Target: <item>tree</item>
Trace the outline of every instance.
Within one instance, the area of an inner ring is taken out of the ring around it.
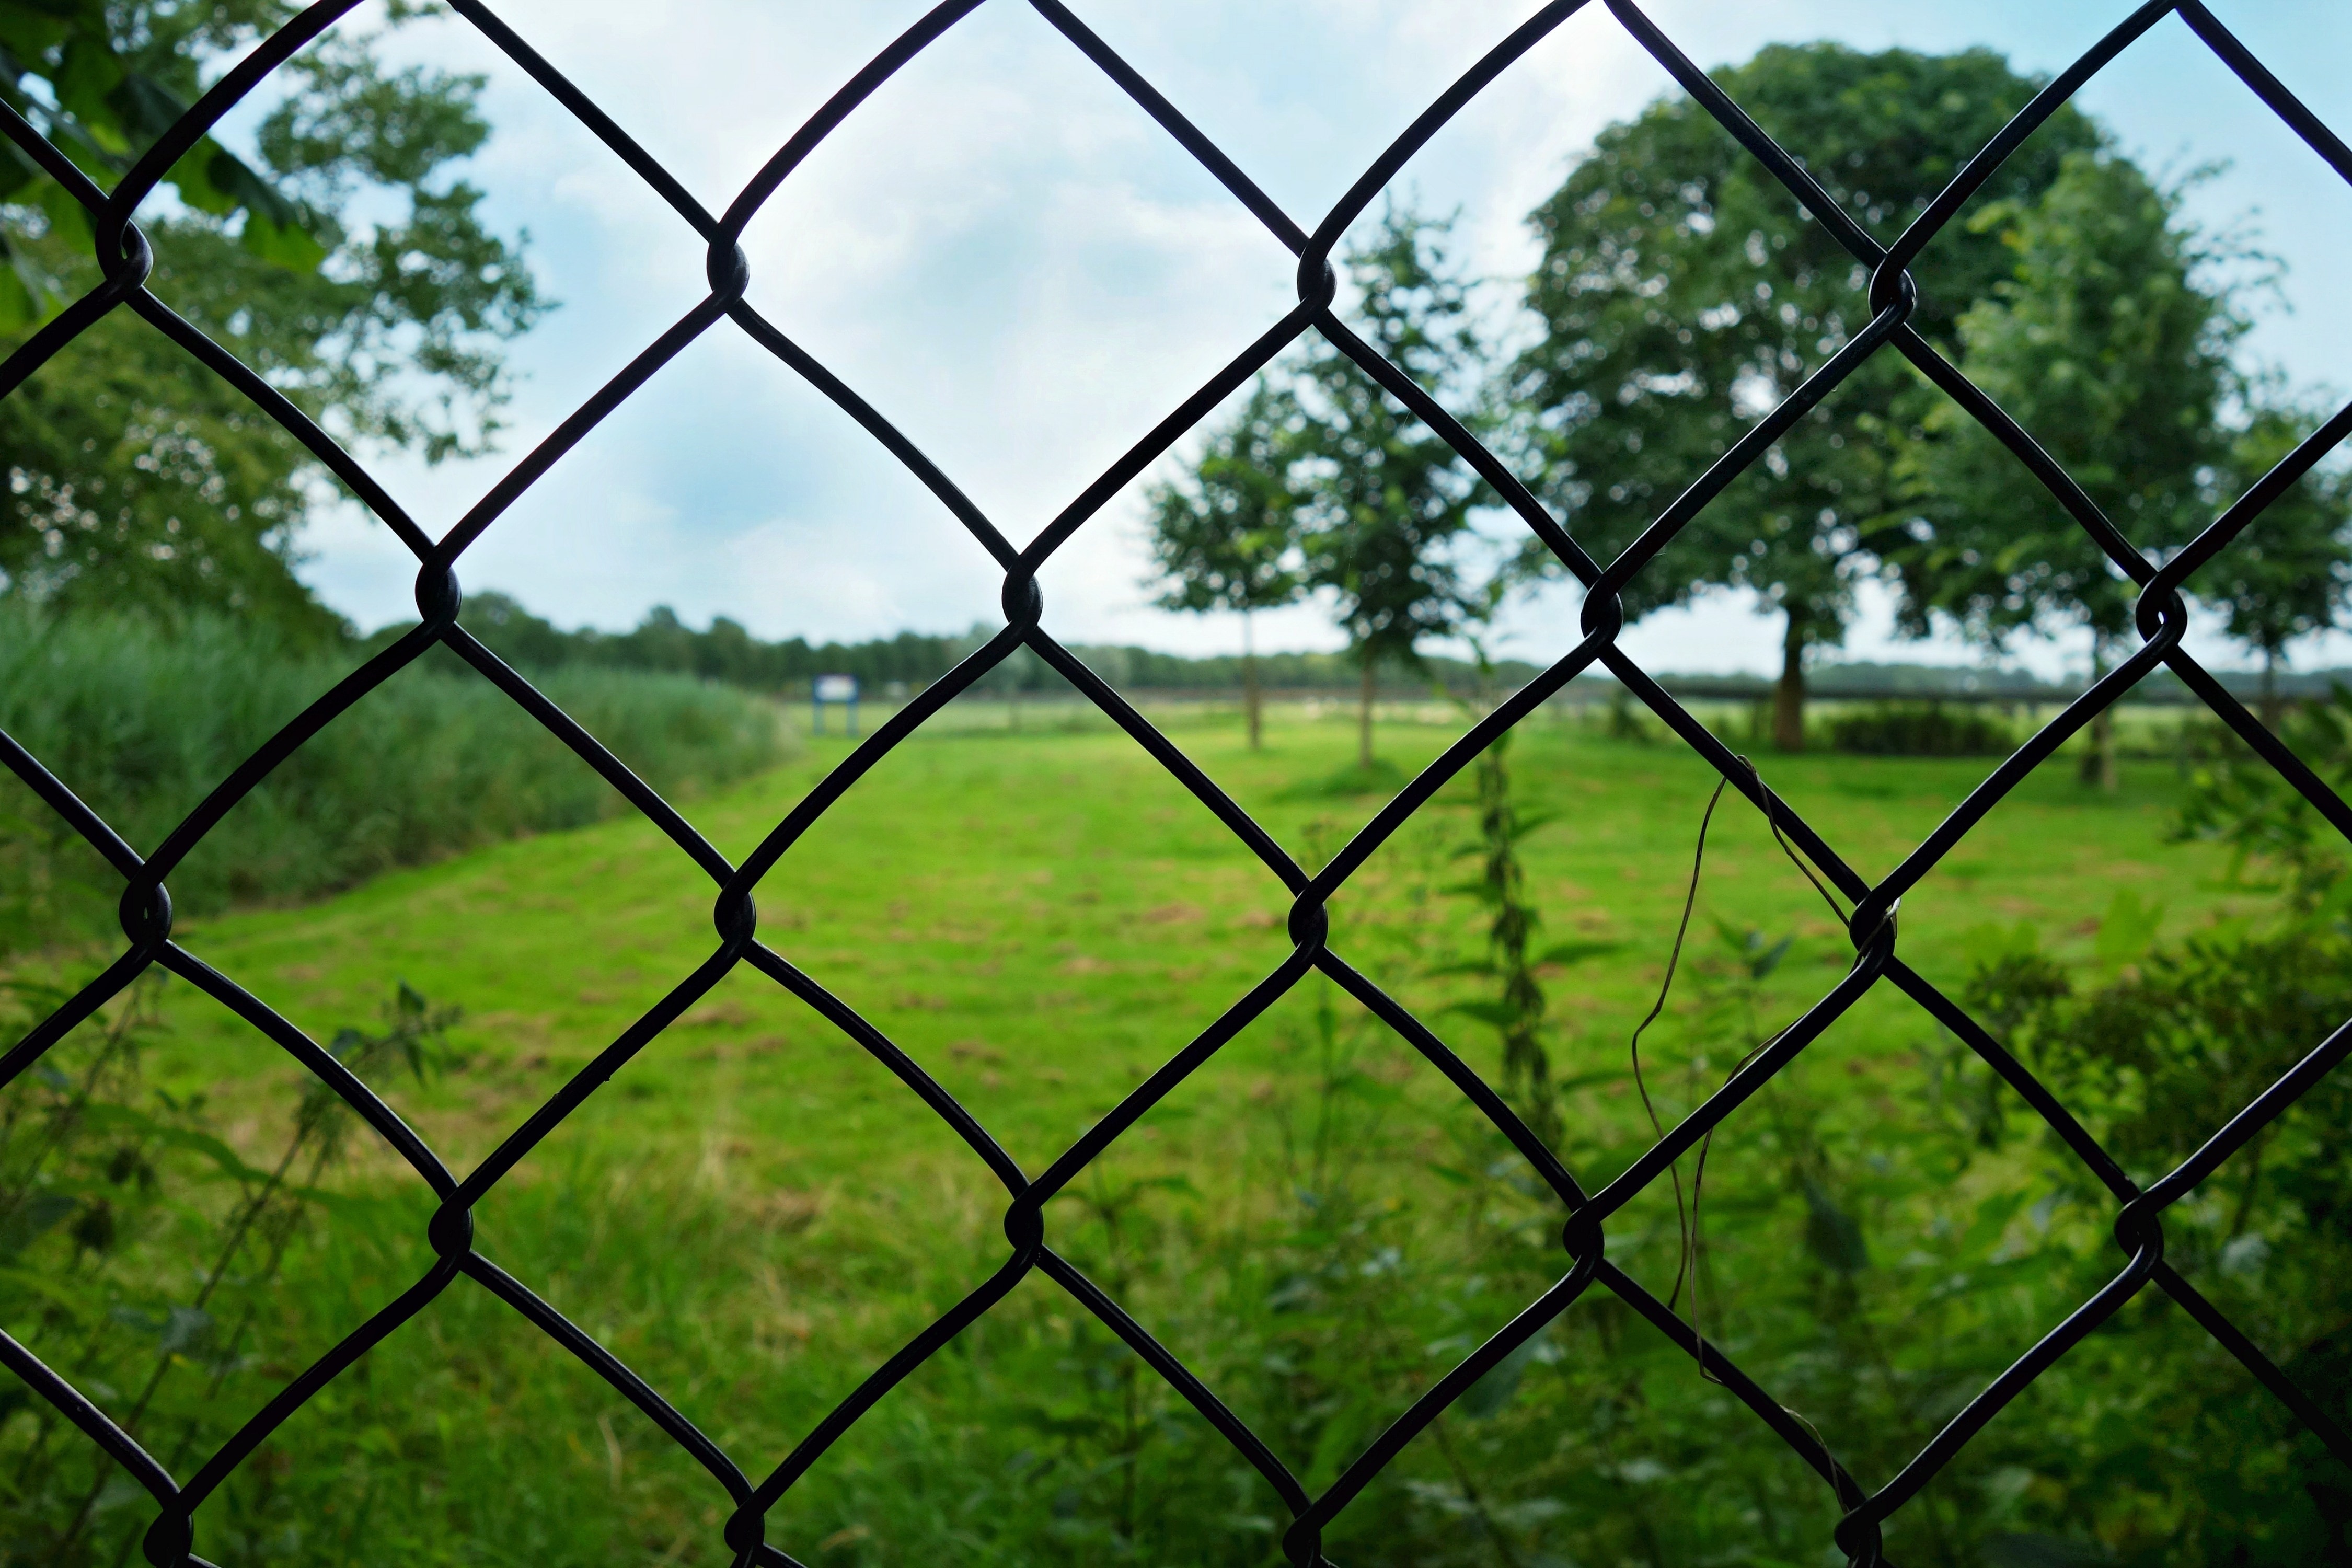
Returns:
[[[1693,99],[1676,95],[1603,131],[1559,190],[1530,216],[1544,253],[1526,295],[1545,332],[1513,365],[1508,395],[1521,411],[1535,481],[1582,543],[1604,559],[1622,550],[1726,449],[1867,322],[1867,271]],[[1882,351],[1696,517],[1622,591],[1629,619],[1719,588],[1749,588],[1786,619],[1773,731],[1781,749],[1801,750],[1807,650],[1842,642],[1856,581],[1874,570],[1871,532],[1887,509],[1894,458],[1935,399],[1894,353]],[[1860,225],[1890,240],[2041,86],[1985,48],[1937,57],[1898,49],[1871,54],[1825,43],[1771,47],[1714,79],[1806,165]],[[1921,297],[1911,321],[1932,343],[1949,346],[1958,317],[2010,272],[2011,259],[1997,233],[1949,227],[1913,265]],[[2072,108],[2060,110],[1993,176],[1991,195],[2028,201],[2054,182],[2066,155],[2100,145],[2100,132]]]
[[[2186,542],[2213,513],[2217,479],[2232,454],[2218,419],[2238,383],[2230,353],[2244,324],[2221,291],[2200,288],[2194,274],[2208,255],[2177,216],[2178,201],[2121,157],[2079,152],[2039,200],[1997,202],[1969,222],[2014,253],[2014,273],[1960,318],[1961,368],[2068,472],[2118,530],[2143,552],[2158,554]],[[1967,412],[1949,403],[1937,406],[1902,466],[1910,517],[1889,558],[1903,591],[1902,623],[1919,633],[1940,613],[1976,640],[1998,648],[2017,630],[2086,627],[2092,639],[2094,678],[2105,670],[2113,645],[2130,630],[2137,587],[2023,463]],[[2084,774],[2115,787],[2112,729],[2104,712],[2096,721]]]
[[[445,172],[482,145],[489,132],[477,107],[483,79],[382,65],[369,37],[334,33],[309,47],[266,88],[248,159],[205,138],[167,174],[174,200],[140,218],[156,258],[151,289],[341,439],[419,449],[431,460],[486,448],[507,391],[495,345],[526,328],[545,308],[517,250],[483,226],[478,190]],[[9,468],[0,546],[5,592],[64,607],[97,604],[175,615],[198,606],[258,616],[302,636],[335,635],[342,626],[294,576],[297,533],[322,479],[318,464],[268,417],[155,329],[118,308],[0,403],[0,444]],[[301,9],[289,0],[0,0],[0,95],[103,187],[121,177],[231,59]],[[72,196],[12,145],[0,158],[0,353],[100,280],[90,222]],[[422,9],[394,0],[394,26]]]
[[[1160,580],[1172,584],[1157,601],[1162,608],[1202,613],[1219,609],[1240,614],[1244,637],[1243,668],[1249,749],[1261,750],[1261,696],[1255,651],[1253,615],[1295,602],[1305,590],[1298,562],[1300,495],[1290,486],[1289,472],[1297,455],[1298,408],[1288,392],[1261,376],[1232,424],[1212,434],[1201,458],[1186,479],[1158,484],[1150,493],[1152,556]]]
[[[2221,612],[2227,634],[2255,649],[2264,660],[2260,714],[2265,726],[2277,731],[2283,719],[2276,680],[2287,642],[2336,625],[2352,595],[2352,544],[2345,531],[2352,512],[2352,478],[2339,468],[2311,471],[2265,510],[2231,543],[2191,578],[2188,587],[2204,603]],[[2226,468],[2232,493],[2242,493],[2314,432],[2319,421],[2300,410],[2273,406],[2258,408],[2245,429],[2233,437]]]
[[[1486,598],[1465,582],[1459,552],[1475,508],[1493,499],[1447,444],[1333,345],[1322,342],[1298,370],[1300,476],[1308,502],[1303,542],[1307,586],[1330,593],[1360,673],[1360,765],[1372,766],[1372,708],[1378,669],[1384,665],[1419,668],[1422,639],[1454,634],[1486,609]],[[1391,205],[1371,243],[1349,254],[1347,263],[1370,343],[1435,396],[1459,395],[1469,386],[1481,353],[1463,281],[1451,271],[1444,242],[1451,224],[1423,219]]]

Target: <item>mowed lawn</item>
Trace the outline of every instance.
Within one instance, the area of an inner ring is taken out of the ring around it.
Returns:
[[[879,1063],[771,980],[740,967],[604,1085],[479,1206],[477,1247],[618,1352],[756,1472],[776,1460],[874,1366],[1003,1261],[1003,1188]],[[758,889],[761,935],[921,1061],[1034,1173],[1283,959],[1287,897],[1276,879],[1130,740],[1103,728],[1023,731],[917,735],[825,814]],[[714,949],[710,883],[648,823],[625,819],[389,877],[320,904],[190,922],[184,942],[320,1038],[374,1023],[397,982],[463,1010],[464,1068],[437,1081],[380,1086],[460,1174]],[[472,1479],[415,1527],[417,1561],[489,1531],[515,1561],[571,1561],[625,1539],[669,1562],[711,1562],[723,1498],[645,1418],[488,1294],[461,1281],[285,1428],[285,1444]],[[1558,814],[1522,843],[1545,944],[1580,942],[1595,954],[1544,971],[1570,1122],[1632,1124],[1625,1040],[1659,986],[1715,773],[1677,743],[1623,742],[1548,718],[1527,726],[1508,754],[1521,812]],[[2167,938],[2221,918],[2240,903],[2217,848],[2168,842],[2179,781],[2167,763],[2127,763],[2117,796],[2083,787],[2066,757],[2031,779],[1902,905],[1900,951],[1932,980],[1959,984],[1990,928],[2032,923],[2058,952],[2089,961],[2102,914],[2120,889],[2164,909]],[[1105,1183],[1150,1178],[1207,1210],[1241,1210],[1316,1077],[1315,1012],[1329,996],[1312,980],[1229,1045],[1048,1209],[1048,1241],[1085,1255],[1116,1208]],[[1450,1006],[1480,994],[1485,910],[1457,889],[1475,871],[1470,795],[1457,783],[1367,865],[1336,903],[1334,946],[1409,1003],[1484,1073],[1498,1072],[1494,1033]],[[1852,959],[1849,942],[1749,806],[1727,795],[1710,838],[1684,983],[1644,1048],[1662,1114],[1679,1114],[1732,1066],[1695,1059],[1683,1028],[1731,932],[1795,939],[1757,1002],[1769,1028],[1827,991]],[[423,1186],[375,1147],[336,1180],[350,1194],[289,1279],[271,1365],[289,1373],[427,1270]],[[1353,756],[1345,716],[1276,724],[1254,755],[1231,724],[1178,724],[1175,741],[1303,861],[1325,860],[1380,803],[1325,787]],[[1990,762],[1759,756],[1766,776],[1868,876],[1893,867],[1991,766]],[[153,1074],[176,1091],[208,1094],[233,1142],[260,1156],[282,1144],[302,1075],[277,1047],[185,985],[173,984]],[[959,1451],[922,1412],[956,1409],[955,1369],[938,1363],[853,1433],[776,1517],[846,1543],[874,1509],[911,1507],[892,1451]],[[1884,986],[1810,1052],[1853,1084],[1855,1111],[1914,1090],[1931,1023]],[[814,739],[798,763],[684,809],[725,854],[740,858],[848,747]],[[1371,1064],[1399,1092],[1386,1115],[1438,1165],[1465,1122],[1458,1095],[1391,1042]],[[1193,1262],[1169,1252],[1121,1267],[1143,1311],[1181,1354],[1214,1346],[1216,1313],[1186,1296]],[[991,1317],[1039,1334],[1067,1331],[1068,1299],[1034,1277]],[[1384,760],[1417,768],[1453,736],[1444,725],[1389,722],[1379,732]],[[1672,1227],[1672,1200],[1654,1193],[1628,1222]],[[1400,1191],[1434,1178],[1400,1165]]]

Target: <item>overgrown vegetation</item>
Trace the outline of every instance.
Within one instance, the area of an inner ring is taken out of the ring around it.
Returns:
[[[1968,708],[1953,709],[1932,701],[1922,704],[1880,704],[1832,717],[1825,725],[1832,750],[1855,754],[1919,756],[1999,755],[2014,750],[2018,741],[2012,725],[1990,713]]]
[[[481,1249],[614,1349],[750,1467],[773,1463],[860,1377],[1001,1262],[1003,1193],[878,1067],[768,984],[730,980],[621,1073],[481,1208]],[[1516,1155],[1388,1030],[1318,979],[1235,1040],[1050,1208],[1051,1242],[1190,1363],[1313,1487],[1324,1485],[1410,1399],[1562,1272],[1558,1208]],[[1038,735],[1016,742],[918,742],[862,783],[761,892],[762,929],[923,1060],[1033,1170],[1280,956],[1283,892],[1118,737]],[[1962,1401],[2119,1268],[2111,1202],[1961,1044],[1882,996],[1811,1047],[1715,1140],[1699,1211],[1686,1231],[1664,1184],[1611,1225],[1609,1257],[1648,1284],[1692,1321],[1875,1484]],[[1903,950],[1993,1024],[2142,1180],[2161,1170],[2352,1005],[2344,934],[2268,890],[2216,894],[2225,847],[2156,848],[2173,770],[2147,763],[2116,805],[2052,770],[1980,829],[1969,852],[2003,864],[2001,925],[1967,879],[1906,900]],[[1651,1138],[1627,1073],[1625,1035],[1655,992],[1711,775],[1685,755],[1538,723],[1369,864],[1338,906],[1338,946],[1498,1082],[1517,1034],[1546,1053],[1564,1159],[1602,1183]],[[478,1287],[461,1280],[267,1445],[199,1515],[198,1550],[217,1560],[470,1562],[487,1539],[524,1561],[724,1563],[718,1489],[602,1383]],[[768,1538],[810,1563],[1278,1563],[1286,1510],[1181,1400],[1055,1287],[1030,1281],[879,1406],[776,1512]],[[1332,1525],[1326,1551],[1349,1564],[1817,1562],[1838,1510],[1818,1479],[1650,1324],[1593,1293],[1470,1394]],[[479,1019],[446,1030],[465,1072],[437,1084],[391,1060],[372,1079],[461,1168],[708,950],[708,886],[641,823],[498,849],[307,912],[205,922],[190,942],[326,1038],[402,974]],[[2323,1563],[2340,1558],[2345,1479],[2194,1323],[2148,1292],[1993,1425],[1889,1532],[1894,1560],[1956,1564]],[[2347,1258],[2342,1089],[2331,1086],[2167,1218],[2169,1256],[2316,1399],[2342,1398]],[[1683,1114],[1852,959],[1760,821],[1728,797],[1715,825],[1693,951],[1643,1055],[1664,1118]],[[219,1404],[230,1422],[426,1270],[430,1198],[362,1134],[313,1187]],[[302,1076],[242,1025],[175,983],[122,1100],[189,1103],[245,1166],[268,1171],[299,1124]],[[1791,758],[1771,783],[1868,858],[1916,839],[1981,772],[1969,762]],[[1338,723],[1272,730],[1265,754],[1218,731],[1179,737],[1310,863],[1336,849],[1372,802],[1289,792],[1353,750]],[[148,1326],[108,1320],[104,1404],[119,1414],[210,1268],[220,1231],[144,1229],[123,1212],[108,1268]],[[723,845],[757,834],[807,777],[795,769],[707,803],[697,816]],[[237,1185],[159,1158],[161,1191],[223,1217]],[[85,1346],[20,1295],[4,1322],[60,1366]],[[93,1516],[89,1562],[110,1563],[146,1517],[136,1499]],[[181,1350],[164,1387],[202,1392],[221,1353],[217,1337]],[[26,1258],[71,1271],[79,1215],[59,1213]],[[18,1464],[37,1429],[29,1408],[0,1423],[0,1473]],[[67,1521],[95,1479],[83,1460],[39,1505]],[[2134,887],[2083,933],[2080,889],[2106,879]],[[1447,737],[1400,721],[1390,744],[1412,762]],[[58,1089],[19,1085],[30,1127]],[[93,1133],[89,1182],[112,1197]]]
[[[299,1090],[289,1126],[263,1163],[251,1163],[226,1142],[204,1096],[174,1096],[149,1080],[144,1056],[160,1026],[155,1000],[166,976],[151,970],[94,1029],[51,1052],[0,1103],[0,1321],[78,1348],[59,1372],[106,1399],[111,1417],[175,1474],[184,1475],[236,1431],[245,1404],[267,1397],[291,1372],[275,1360],[288,1257],[339,1200],[320,1184],[348,1159],[356,1114],[320,1079]],[[0,1474],[0,1563],[73,1565],[123,1563],[148,1494],[20,1383],[0,1389],[0,1419],[16,1416]],[[381,1031],[345,1028],[331,1040],[331,1053],[362,1081],[404,1072],[421,1080],[461,1064],[446,1039],[458,1015],[402,984],[386,1008]],[[272,1556],[298,1546],[319,1500],[311,1484],[274,1487],[277,1466],[262,1466],[260,1492],[240,1492],[222,1554]],[[60,993],[18,984],[11,1034],[67,999]]]
[[[404,670],[303,745],[210,833],[170,882],[178,907],[200,914],[238,901],[309,898],[395,866],[416,864],[509,836],[581,826],[619,808],[621,798],[561,742],[478,675],[446,658]],[[347,662],[288,647],[270,631],[201,618],[173,633],[144,619],[0,615],[0,724],[144,854],[264,742],[349,670]],[[690,793],[741,777],[784,755],[785,733],[772,705],[751,695],[677,676],[581,669],[549,676],[544,690],[656,789]],[[0,952],[80,934],[109,923],[121,881],[13,775],[0,785]]]

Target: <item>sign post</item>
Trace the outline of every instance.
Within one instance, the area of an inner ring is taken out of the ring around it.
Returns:
[[[856,718],[859,689],[856,677],[845,674],[826,674],[814,677],[812,684],[813,733],[824,734],[824,711],[827,702],[838,702],[844,706],[846,735],[854,739],[856,735]]]

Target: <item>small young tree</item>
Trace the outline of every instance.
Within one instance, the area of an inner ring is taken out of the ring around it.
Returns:
[[[1298,551],[1301,497],[1290,485],[1289,470],[1297,456],[1298,407],[1289,393],[1262,376],[1233,423],[1213,433],[1197,465],[1181,479],[1158,484],[1150,494],[1154,581],[1171,584],[1157,603],[1164,608],[1199,613],[1225,610],[1241,616],[1246,728],[1251,751],[1262,746],[1261,694],[1255,656],[1254,615],[1296,602],[1304,591]]]
[[[2140,550],[2155,554],[2185,542],[2212,514],[2216,479],[2231,455],[2216,419],[2237,383],[2229,354],[2244,324],[2221,290],[2200,287],[2194,272],[2209,258],[2194,232],[2177,221],[2178,203],[2126,159],[2077,153],[2040,200],[1993,204],[1970,226],[2000,234],[2016,257],[2014,274],[1959,320],[1963,371],[2063,466],[2109,520]],[[1940,614],[1977,641],[1997,647],[2017,631],[2076,626],[2091,634],[2094,679],[2108,667],[2114,645],[2130,631],[2137,587],[2018,458],[1958,405],[1945,403],[1927,418],[1927,437],[1905,455],[1912,521],[1888,557],[1903,593],[1902,622],[1916,633]],[[2095,721],[2084,776],[2113,789],[2116,780],[2111,721],[2104,711]]]
[[[1417,668],[1422,639],[1454,634],[1484,609],[1486,596],[1466,584],[1459,553],[1475,509],[1492,498],[1451,447],[1336,348],[1324,342],[1312,351],[1301,373],[1300,473],[1309,501],[1303,542],[1307,586],[1330,593],[1362,678],[1359,764],[1369,770],[1372,762],[1372,708],[1378,670],[1384,665]],[[1451,223],[1424,219],[1391,206],[1373,240],[1346,258],[1367,341],[1437,397],[1459,396],[1473,382],[1482,353],[1463,280],[1451,268],[1443,244]]]
[[[2352,514],[2352,477],[2338,468],[2309,472],[2189,580],[2189,592],[2221,614],[2229,635],[2254,648],[2263,659],[2260,716],[2275,731],[2283,717],[2276,680],[2287,642],[2335,626],[2352,596],[2352,542],[2345,531]],[[2227,470],[2233,493],[2241,493],[2310,436],[2317,422],[2299,410],[2262,408],[2231,443]]]

